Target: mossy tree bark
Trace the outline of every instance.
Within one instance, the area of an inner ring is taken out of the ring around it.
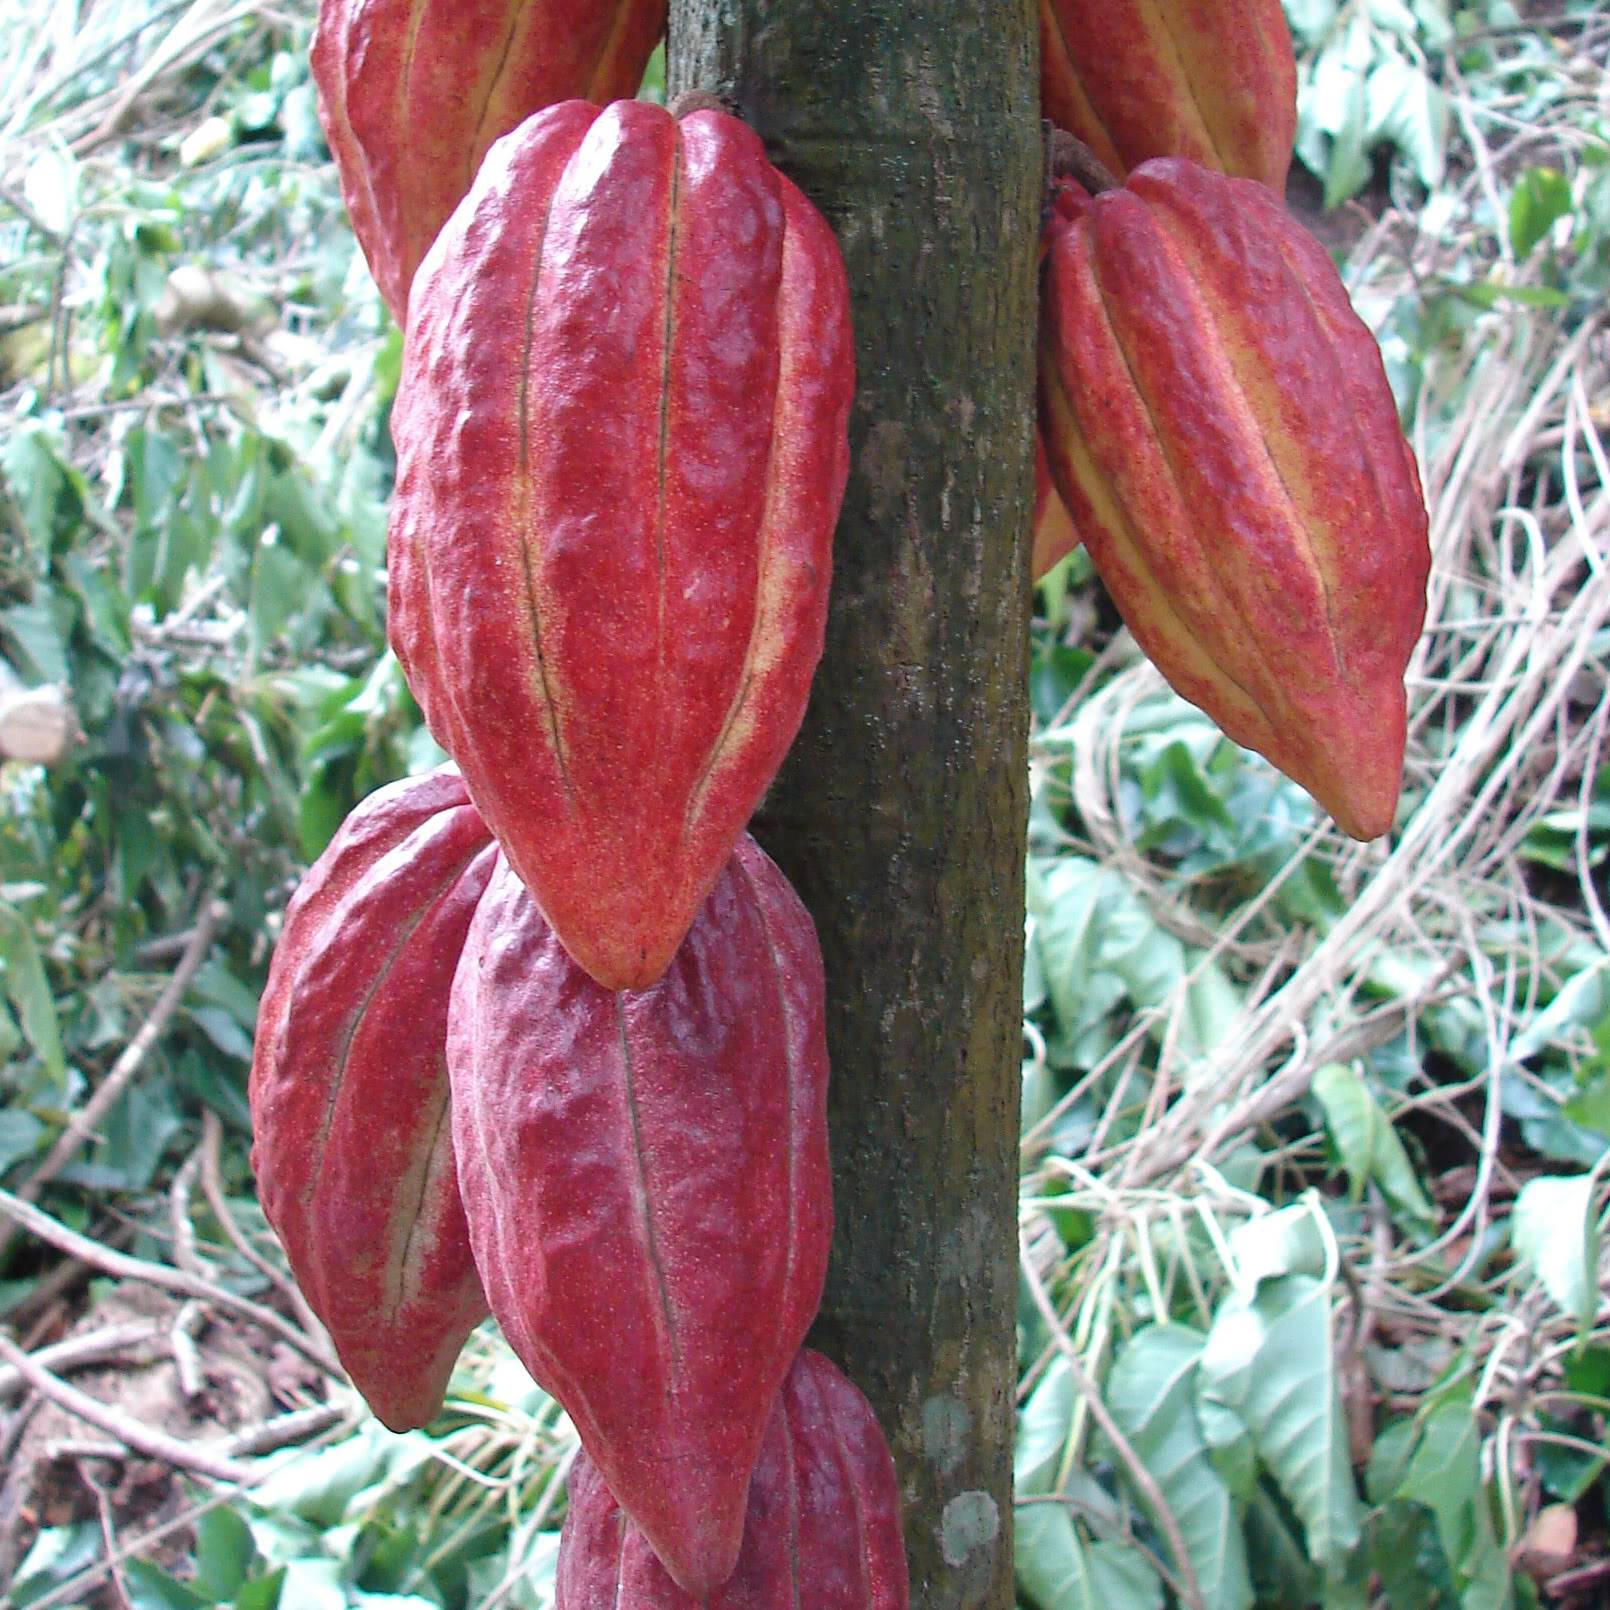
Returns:
[[[1015,1370],[1017,1133],[1027,728],[1027,550],[1032,500],[1033,339],[1041,157],[1034,0],[671,0],[671,90],[710,89],[748,122],[836,228],[849,268],[859,357],[850,485],[837,537],[829,638],[804,729],[756,828],[816,916],[828,969],[837,1232],[827,1297],[813,1340],[842,1362],[879,1411],[902,1475],[914,1604],[924,1610],[1012,1607],[1010,1478]]]

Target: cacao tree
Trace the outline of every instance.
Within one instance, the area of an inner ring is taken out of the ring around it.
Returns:
[[[1011,1607],[1011,1455],[1015,1374],[1016,1172],[1027,756],[1028,546],[1033,494],[1035,275],[1043,168],[1036,7],[1027,0],[979,6],[960,0],[672,0],[670,90],[710,89],[762,136],[773,159],[826,215],[846,257],[858,354],[849,487],[837,533],[827,643],[803,729],[761,812],[757,832],[815,916],[826,965],[837,1232],[817,1341],[868,1395],[891,1442],[902,1483],[913,1604],[932,1610]]]

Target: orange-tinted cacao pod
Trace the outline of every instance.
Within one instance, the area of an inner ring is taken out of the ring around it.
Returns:
[[[306,876],[288,907],[260,1009],[250,1087],[256,1172],[263,1210],[280,1237],[299,1285],[326,1328],[354,1383],[382,1420],[395,1431],[426,1424],[440,1409],[450,1371],[467,1334],[489,1311],[473,1261],[454,1168],[445,1050],[449,996],[459,952],[497,853],[457,774],[446,770],[381,789],[356,809]]]
[[[399,472],[389,540],[391,639],[434,733],[460,764],[474,800],[570,954],[606,989],[644,988],[662,974],[797,732],[823,639],[834,527],[845,482],[853,361],[844,265],[830,230],[737,119],[704,110],[677,122],[659,107],[627,101],[603,110],[572,102],[538,115],[497,145],[418,276],[393,424]]]
[[[729,860],[665,976],[648,991],[612,993],[596,985],[568,956],[516,875],[500,862],[466,942],[453,994],[448,1047],[461,1188],[487,1296],[509,1342],[536,1379],[566,1407],[592,1459],[680,1585],[703,1596],[732,1573],[742,1536],[745,1495],[770,1407],[818,1306],[833,1224],[825,1113],[827,1077],[822,966],[811,919],[775,865],[745,836]]]
[[[1367,840],[1390,828],[1399,791],[1407,719],[1403,675],[1423,621],[1429,561],[1426,509],[1375,340],[1355,314],[1330,258],[1261,186],[1176,160],[1143,164],[1123,187],[1092,199],[1068,186],[1061,194],[1041,293],[1040,420],[1052,473],[1099,572],[1138,642],[1177,690],[1310,791],[1348,833]]]
[[[412,277],[441,226],[468,189],[491,143],[536,111],[568,99],[607,101],[635,94],[666,24],[667,0],[321,0],[311,54],[321,117],[355,233],[383,296],[399,324],[404,322]]]
[[[1102,163],[1120,176],[1150,158],[1180,156],[1283,192],[1296,130],[1296,71],[1291,39],[1280,0],[1040,0],[1043,111],[1046,117],[1084,142]]]
[[[823,1610],[907,1610],[907,1569],[902,1538],[900,1498],[893,1462],[876,1419],[861,1393],[822,1355],[807,1351],[798,1356],[771,1411],[748,1495],[742,1548],[733,1575],[707,1598],[692,1598],[669,1578],[641,1532],[618,1506],[596,1467],[583,1452],[573,1469],[557,1567],[556,1610]]]

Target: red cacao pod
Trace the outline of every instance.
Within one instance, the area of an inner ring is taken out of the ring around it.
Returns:
[[[1096,566],[1136,639],[1179,693],[1206,710],[1232,739],[1258,751],[1311,792],[1355,838],[1373,838],[1390,828],[1399,791],[1406,722],[1403,674],[1423,621],[1430,549],[1420,484],[1375,341],[1354,312],[1330,258],[1261,186],[1176,160],[1143,164],[1123,188],[1094,198],[1063,192],[1041,294],[1040,419],[1052,472]]]
[[[1040,0],[1044,116],[1082,141],[1119,177],[1150,158],[1180,156],[1283,192],[1296,129],[1296,71],[1291,38],[1280,0]]]
[[[445,1049],[449,996],[459,951],[497,853],[457,774],[446,771],[399,783],[373,794],[355,810],[305,878],[288,906],[260,1009],[249,1090],[254,1132],[253,1161],[265,1214],[280,1236],[300,1288],[324,1324],[352,1380],[380,1418],[395,1431],[423,1425],[439,1412],[450,1371],[465,1338],[488,1310],[472,1257],[454,1166]]]
[[[392,315],[403,324],[414,272],[443,223],[467,191],[491,143],[535,112],[569,99],[605,101],[636,94],[650,55],[665,32],[667,0],[321,0],[311,54],[321,117],[356,237]]]
[[[824,1356],[807,1351],[798,1356],[771,1411],[748,1495],[742,1548],[733,1575],[706,1599],[690,1596],[670,1579],[641,1532],[620,1509],[598,1470],[583,1452],[573,1469],[557,1567],[556,1610],[804,1610],[907,1610],[907,1568],[902,1537],[900,1496],[893,1462],[872,1410],[856,1387]]]
[[[1037,429],[1035,440],[1036,464],[1036,496],[1034,509],[1031,572],[1033,580],[1038,581],[1057,563],[1080,544],[1080,537],[1069,511],[1052,481],[1042,436]]]
[[[433,732],[460,764],[475,801],[571,955],[606,989],[644,988],[662,974],[796,733],[822,645],[834,526],[847,474],[853,359],[843,264],[830,230],[737,119],[703,110],[677,122],[658,107],[627,101],[603,110],[572,102],[535,116],[496,147],[419,273],[392,427],[399,467],[390,538],[392,641]]]
[[[612,993],[600,988],[566,954],[518,878],[500,861],[468,937],[454,988],[448,1044],[461,1187],[487,1296],[510,1344],[538,1381],[567,1408],[589,1453],[677,1581],[700,1596],[731,1574],[741,1539],[746,1490],[770,1406],[818,1306],[833,1223],[825,1117],[827,1070],[822,969],[812,922],[782,875],[747,836],[735,850],[663,979],[649,991]]]

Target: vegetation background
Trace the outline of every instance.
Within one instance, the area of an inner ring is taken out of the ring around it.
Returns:
[[[1303,68],[1296,205],[1340,255],[1360,310],[1377,330],[1428,487],[1436,560],[1427,633],[1411,669],[1412,727],[1403,814],[1388,843],[1346,843],[1303,796],[1170,693],[1136,651],[1077,553],[1041,588],[1031,688],[1036,712],[1024,1044],[1018,1568],[1022,1605],[1044,1610],[1495,1607],[1610,1602],[1610,1305],[1601,1268],[1610,1127],[1610,457],[1610,12],[1584,1],[1286,0]],[[351,805],[381,782],[440,761],[383,640],[384,525],[399,341],[351,244],[305,65],[312,0],[0,0],[0,741],[16,752],[72,724],[55,764],[0,764],[0,1590],[17,1606],[547,1607],[572,1433],[490,1329],[472,1339],[439,1424],[395,1438],[366,1416],[295,1295],[253,1197],[244,1086],[258,996],[284,899]]]

